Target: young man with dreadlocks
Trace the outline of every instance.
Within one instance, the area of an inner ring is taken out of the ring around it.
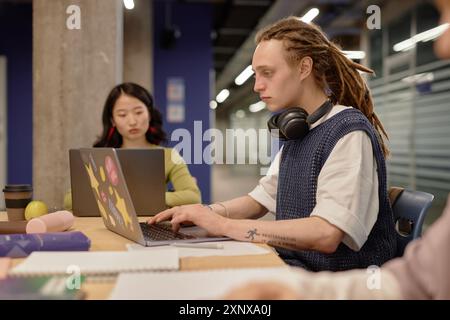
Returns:
[[[367,270],[353,270],[341,272],[323,272],[311,273],[301,269],[293,268],[298,274],[298,281],[293,282],[289,285],[275,280],[255,281],[233,289],[221,298],[240,300],[261,299],[265,300],[284,299],[421,299],[450,300],[450,252],[448,248],[450,241],[450,193],[446,205],[441,215],[424,233],[422,237],[411,242],[407,247],[403,256],[389,261],[376,271],[368,274]],[[434,47],[436,55],[442,59],[450,59],[450,29],[447,28],[443,34],[435,41]],[[450,2],[446,0],[436,0],[435,3],[441,14],[440,24],[450,24]]]
[[[207,206],[196,205],[176,207],[162,212],[150,219],[149,224],[171,219],[173,229],[178,229],[181,222],[190,221],[206,229],[213,235],[224,235],[237,240],[267,243],[276,247],[280,255],[286,263],[314,271],[327,270],[334,271],[380,265],[393,257],[396,250],[394,222],[387,192],[385,159],[388,151],[383,139],[387,134],[374,112],[372,100],[366,84],[359,71],[372,73],[372,71],[348,59],[337,46],[330,42],[316,25],[304,23],[293,16],[279,21],[259,32],[256,38],[257,45],[253,57],[252,66],[255,73],[254,89],[271,112],[280,112],[269,120],[269,128],[278,130],[279,136],[286,141],[282,149],[274,160],[266,176],[261,179],[258,186],[246,196],[221,203]],[[253,221],[268,212],[276,212],[276,221]]]

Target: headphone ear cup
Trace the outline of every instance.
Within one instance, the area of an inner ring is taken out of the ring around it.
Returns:
[[[273,116],[269,119],[267,123],[269,130],[273,130],[278,129],[277,122],[277,118],[278,120],[279,115],[275,115]]]
[[[282,139],[284,140],[285,138],[278,126],[278,121],[280,114],[276,114],[278,115],[273,115],[268,121],[267,123],[269,131],[270,131],[271,135],[277,138]]]
[[[309,131],[309,126],[307,120],[308,115],[306,111],[300,108],[292,108],[280,114],[277,120],[277,124],[280,131],[286,139],[287,140],[295,140],[303,138]]]

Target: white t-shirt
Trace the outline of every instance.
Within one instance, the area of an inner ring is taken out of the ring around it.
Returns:
[[[310,216],[319,216],[340,229],[345,233],[343,243],[356,252],[361,249],[377,219],[379,208],[377,166],[369,136],[363,131],[358,130],[347,134],[338,141],[324,164],[318,178],[316,198],[316,204]],[[271,212],[276,212],[276,202],[281,149],[274,159],[266,175],[260,179],[259,184],[248,194]],[[311,125],[311,129],[340,112],[351,107],[335,105],[330,112]]]

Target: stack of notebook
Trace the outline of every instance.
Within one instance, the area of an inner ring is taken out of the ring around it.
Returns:
[[[175,248],[172,250],[157,250],[149,252],[143,251],[136,251],[132,252],[122,251],[75,252],[34,252],[23,262],[9,272],[9,276],[61,275],[74,274],[76,273],[88,276],[116,275],[123,272],[169,271],[175,270],[179,270],[179,262],[177,250]]]
[[[31,252],[40,251],[85,251],[89,250],[91,243],[90,239],[81,232],[75,231],[73,232],[47,233],[37,234],[18,234],[0,235],[0,257],[4,257],[19,258],[28,256]]]

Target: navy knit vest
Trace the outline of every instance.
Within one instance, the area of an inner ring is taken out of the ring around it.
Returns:
[[[360,251],[356,252],[341,243],[333,254],[326,254],[315,251],[294,251],[282,248],[277,248],[281,258],[288,264],[299,266],[312,271],[319,271],[324,270],[337,271],[356,268],[363,268],[373,265],[380,265],[393,257],[396,250],[396,237],[392,211],[387,194],[386,169],[384,157],[380,145],[373,127],[359,110],[352,108],[340,112],[311,130],[302,140],[293,140],[285,142],[281,157],[278,183],[276,219],[281,220],[309,217],[316,204],[316,196],[318,176],[326,160],[340,138],[353,131],[360,130],[365,132],[370,137],[377,165],[377,170],[379,185],[379,211],[377,219],[365,243]]]

